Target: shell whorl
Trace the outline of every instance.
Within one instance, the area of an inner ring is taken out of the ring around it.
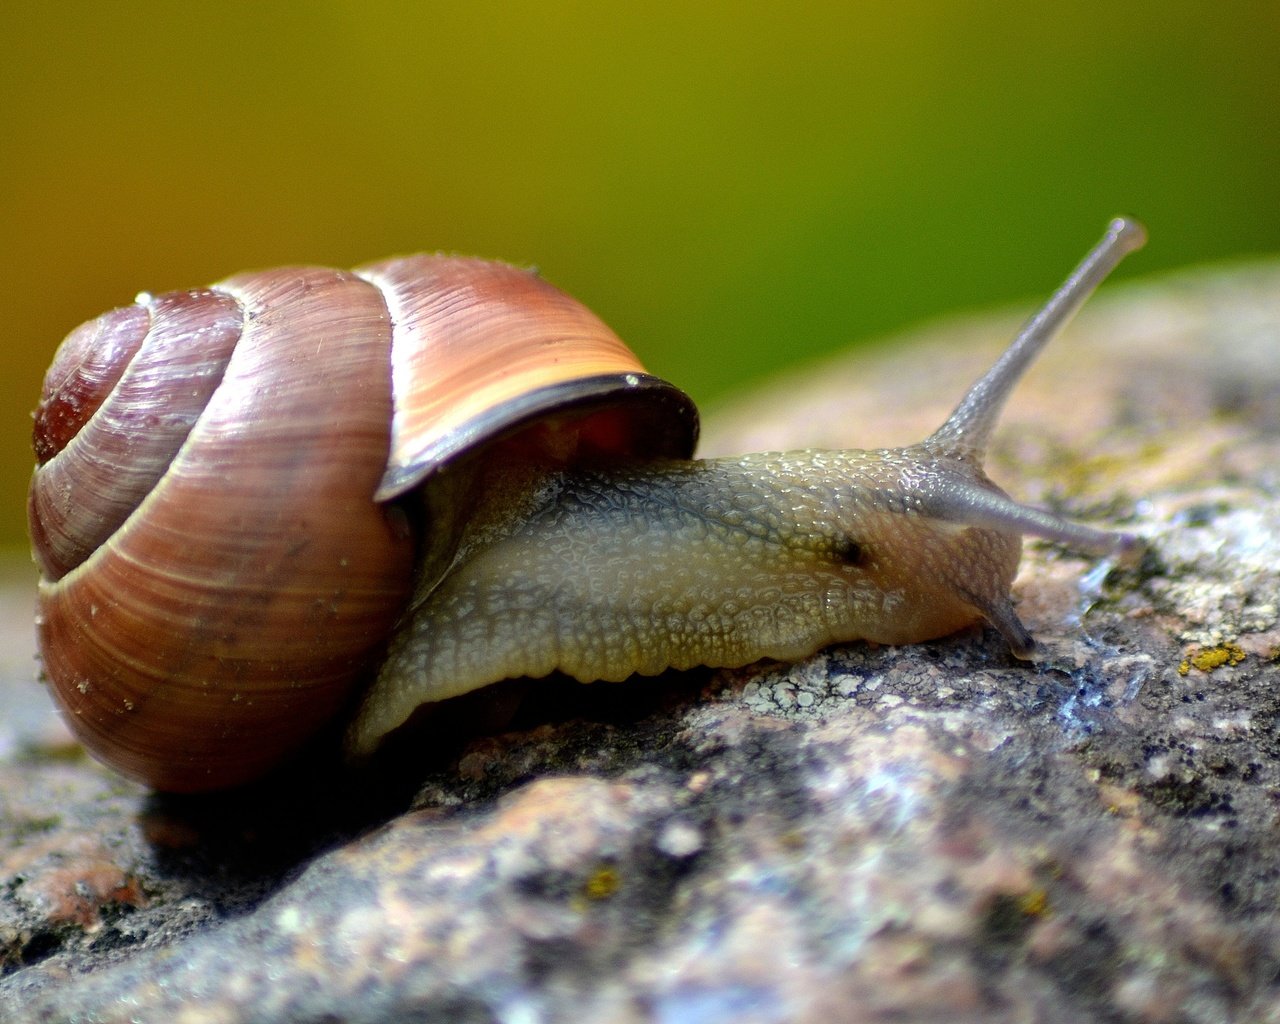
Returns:
[[[523,395],[579,389],[573,399],[627,410],[625,449],[687,456],[696,432],[696,416],[680,392],[648,376],[612,333],[583,308],[526,272],[482,261],[422,256],[347,271],[296,267],[234,276],[208,289],[141,297],[137,305],[105,314],[68,336],[48,373],[36,418],[37,469],[28,502],[33,543],[41,570],[39,636],[47,677],[75,733],[96,756],[158,789],[198,791],[253,779],[301,745],[343,706],[403,611],[413,572],[415,538],[400,506],[373,500],[411,488],[449,456],[540,411],[520,406]],[[553,315],[530,330],[517,313],[538,295]],[[486,400],[467,405],[471,380],[485,381]],[[512,349],[504,336],[525,334]]]

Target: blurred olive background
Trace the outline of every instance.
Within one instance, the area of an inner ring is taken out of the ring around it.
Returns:
[[[55,343],[78,322],[146,291],[197,285],[240,269],[295,260],[343,265],[406,250],[449,249],[539,265],[548,278],[585,300],[635,346],[649,366],[707,402],[771,370],[944,311],[1044,296],[1118,211],[1143,217],[1154,241],[1122,274],[1280,249],[1279,5],[1129,1],[1044,6],[934,2],[683,5],[546,3],[363,3],[8,5],[2,17],[0,177],[2,348],[0,352],[0,545],[22,545],[30,411]]]

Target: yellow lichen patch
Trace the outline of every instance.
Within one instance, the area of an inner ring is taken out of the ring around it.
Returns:
[[[1035,918],[1042,917],[1048,914],[1050,909],[1048,895],[1045,890],[1037,888],[1023,893],[1018,900],[1018,908],[1023,917]]]
[[[1181,662],[1178,670],[1180,675],[1187,675],[1192,667],[1207,673],[1223,666],[1233,666],[1242,662],[1247,655],[1239,645],[1232,642],[1227,642],[1216,646],[1201,649]]]
[[[607,899],[615,894],[621,886],[621,876],[616,868],[608,865],[602,865],[584,882],[583,893],[589,900],[596,901]]]

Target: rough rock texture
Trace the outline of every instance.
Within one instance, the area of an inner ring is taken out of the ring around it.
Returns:
[[[989,465],[992,475],[1018,496],[1143,532],[1152,549],[1136,570],[1116,571],[1031,543],[1017,588],[1021,615],[1047,649],[1038,666],[1015,663],[989,630],[904,649],[833,649],[796,665],[677,676],[617,686],[535,685],[507,731],[468,740],[448,725],[430,756],[409,746],[360,778],[311,764],[256,790],[203,799],[157,799],[77,756],[31,679],[28,587],[5,590],[0,658],[0,1019],[7,1021],[321,1022],[442,1021],[717,1022],[943,1021],[1280,1022],[1280,381],[1280,266],[1196,272],[1112,291],[1055,345],[1014,398]],[[880,357],[853,356],[780,383],[712,420],[711,449],[912,442],[933,428],[1015,326],[998,318],[939,325]]]

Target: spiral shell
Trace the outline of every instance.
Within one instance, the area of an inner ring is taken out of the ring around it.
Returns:
[[[548,415],[575,409],[583,448],[639,455],[688,456],[696,436],[696,414],[684,394],[650,375],[599,318],[528,271],[478,260],[422,255],[374,263],[351,272],[304,266],[237,275],[209,288],[146,297],[82,326],[67,336],[46,377],[33,433],[38,465],[29,496],[30,529],[40,574],[38,632],[46,675],[72,729],[93,754],[126,774],[162,790],[189,791],[233,785],[265,773],[338,715],[385,645],[410,593],[419,529],[397,497],[425,482],[448,460]]]

